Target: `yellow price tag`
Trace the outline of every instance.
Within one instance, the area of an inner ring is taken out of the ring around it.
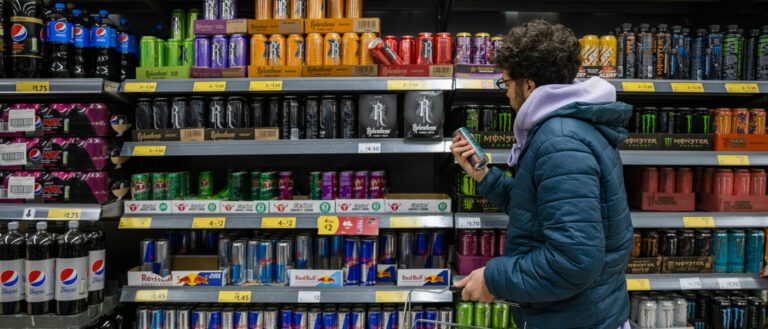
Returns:
[[[226,81],[199,81],[194,83],[193,88],[193,92],[220,92],[225,91],[226,87]]]
[[[222,217],[193,217],[192,229],[221,229],[225,228],[226,218]]]
[[[156,290],[137,290],[135,295],[134,302],[162,302],[167,300],[168,293],[168,289],[158,289]]]
[[[81,209],[68,209],[63,208],[59,209],[48,209],[48,215],[47,220],[80,220],[82,211]]]
[[[714,228],[715,226],[714,217],[683,217],[684,227],[689,228]]]
[[[128,82],[130,83],[125,83],[124,92],[129,93],[147,93],[156,92],[157,82]]]
[[[458,88],[465,89],[495,89],[494,80],[488,80],[466,79],[460,79],[460,87]]]
[[[646,291],[650,290],[650,284],[649,279],[627,279],[627,287],[628,291]]]
[[[486,153],[486,154],[488,158],[488,164],[493,164],[492,159],[492,154],[490,153]]]
[[[387,90],[428,90],[432,89],[432,85],[431,81],[425,80],[387,80]]]
[[[263,229],[291,229],[295,228],[296,224],[296,217],[263,217],[261,227]]]
[[[35,93],[50,93],[50,85],[49,81],[16,81],[16,92]]]
[[[152,218],[146,217],[142,218],[121,217],[118,228],[121,229],[149,229],[151,225]]]
[[[164,156],[166,150],[166,146],[162,145],[160,146],[135,146],[132,155],[135,156]]]
[[[338,231],[339,227],[339,218],[335,216],[320,216],[317,223],[318,231],[318,235],[333,235]]]
[[[406,301],[407,297],[408,291],[375,291],[375,303],[402,303]]]
[[[652,82],[622,82],[623,91],[626,92],[653,92],[655,91],[654,86]]]
[[[218,303],[250,303],[251,299],[251,291],[220,291],[218,297]]]
[[[717,158],[720,166],[750,166],[750,162],[748,156],[744,155],[718,155]]]
[[[728,93],[759,93],[759,86],[755,83],[726,83],[725,86]]]
[[[249,87],[249,91],[281,91],[283,88],[283,81],[251,81]]]
[[[416,217],[390,217],[390,228],[423,228],[425,225],[424,218]]]
[[[671,85],[673,92],[697,92],[699,93],[704,92],[703,85],[700,83],[671,83]]]

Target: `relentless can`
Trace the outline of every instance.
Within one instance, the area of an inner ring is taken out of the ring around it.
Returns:
[[[231,20],[237,18],[237,11],[236,0],[219,0],[220,2],[219,19],[226,20]]]
[[[332,139],[337,137],[338,131],[338,106],[335,95],[325,95],[321,97],[320,109],[319,132],[319,138],[324,139]]]
[[[200,19],[201,15],[201,10],[197,9],[191,9],[187,12],[186,21],[186,25],[185,40],[195,39],[194,26],[194,22]]]
[[[377,38],[375,33],[366,32],[361,34],[359,39],[360,43],[359,47],[360,55],[360,65],[370,65],[375,64],[374,59],[369,50],[369,46],[372,41]]]
[[[746,240],[744,273],[761,273],[763,269],[763,261],[765,250],[765,233],[761,230],[751,230],[753,229],[747,231]]]
[[[616,66],[617,58],[617,41],[615,36],[609,35],[605,35],[600,37],[599,42],[599,54],[598,65],[603,67],[607,66],[614,67]]]
[[[131,177],[131,195],[133,200],[138,201],[145,201],[153,199],[152,194],[152,186],[150,180],[150,174],[145,173],[141,174],[133,174]]]
[[[344,33],[344,34],[341,40],[341,65],[360,65],[360,41],[358,35],[355,33]]]
[[[227,128],[226,111],[227,105],[223,97],[211,97],[208,106],[208,112],[209,116],[208,121],[208,127],[216,129]]]
[[[306,35],[305,43],[306,49],[305,53],[306,57],[306,65],[310,65],[314,66],[323,65],[324,61],[324,39],[322,35],[318,33],[310,33]],[[310,0],[310,4],[313,1],[321,1],[319,0]]]
[[[174,9],[172,12],[170,28],[170,40],[181,40],[186,38],[185,34],[186,32],[186,16],[184,11],[180,9]]]
[[[307,0],[290,0],[290,7],[291,11],[290,18],[293,19],[307,19]]]
[[[715,273],[728,273],[729,262],[728,258],[729,248],[729,240],[728,231],[724,230],[715,230],[712,235],[712,240],[711,251],[713,256],[715,257],[714,270]]]
[[[157,48],[158,49],[156,59],[155,66],[158,67],[163,67],[167,66],[167,44],[165,40],[157,38],[156,42]]]
[[[255,4],[256,10],[255,16],[256,20],[267,20],[272,19],[272,0],[256,0]]]
[[[344,0],[326,0],[326,18],[330,18],[339,19],[344,18]]]
[[[403,63],[402,59],[398,56],[396,51],[389,45],[379,38],[377,38],[371,41],[368,48],[371,54],[380,64],[387,65],[402,65]]]
[[[288,19],[289,15],[289,0],[274,0],[272,14],[272,19],[277,20],[283,20]]]
[[[340,121],[339,134],[341,138],[348,139],[353,139],[357,137],[357,108],[354,95],[342,95],[339,104],[339,113]]]
[[[392,35],[382,36],[381,38],[396,54],[399,53],[398,42],[397,38]]]
[[[175,97],[172,102],[170,112],[170,120],[171,128],[180,129],[187,128],[189,116],[188,101],[183,97]]]
[[[405,35],[400,37],[398,48],[398,54],[402,61],[406,65],[411,64],[415,64],[416,56],[416,42],[413,36],[409,35]]]
[[[261,34],[253,34],[250,40],[250,65],[257,66],[265,66],[269,65],[270,54],[271,48],[271,44],[265,35]]]
[[[475,151],[475,154],[472,154],[469,158],[470,163],[474,169],[481,169],[487,166],[489,160],[487,156],[480,147],[472,135],[467,129],[462,127],[455,131],[453,135],[454,137],[459,136],[459,140],[466,140],[469,144]]]
[[[185,39],[182,43],[180,58],[180,65],[188,67],[193,66],[195,59],[195,43],[194,39]]]
[[[304,108],[305,116],[305,135],[307,139],[319,139],[320,112],[320,102],[318,96],[307,96],[306,99],[306,103]]]
[[[156,67],[156,59],[158,55],[157,38],[153,36],[143,36],[140,40],[140,60],[139,67]]]
[[[229,42],[228,38],[224,35],[214,35],[211,41],[211,53],[210,68],[229,68]]]
[[[452,50],[453,44],[451,34],[446,32],[436,33],[434,40],[434,63],[438,65],[448,65],[452,64]]]
[[[323,65],[338,65],[342,64],[341,51],[341,45],[342,39],[338,33],[326,33],[324,39],[324,50]]]
[[[278,34],[272,34],[269,39],[269,60],[268,65],[277,66],[284,66],[286,61],[286,45],[285,47],[286,40],[282,35]]]
[[[580,57],[582,66],[596,66],[599,64],[600,46],[600,38],[596,35],[586,35],[580,39],[581,46]]]
[[[203,0],[203,19],[208,20],[216,20],[220,18],[220,0]]]
[[[211,60],[212,56],[211,51],[211,41],[208,37],[202,36],[196,36],[194,42],[194,66],[197,67],[207,68],[211,67]]]
[[[228,61],[230,67],[241,66],[248,66],[248,57],[247,53],[248,49],[247,41],[245,35],[239,34],[235,34],[230,37],[229,43],[228,54],[229,57]]]
[[[286,64],[288,66],[300,66],[304,65],[304,57],[305,49],[304,38],[299,34],[290,34],[286,41],[286,57],[287,55]]]

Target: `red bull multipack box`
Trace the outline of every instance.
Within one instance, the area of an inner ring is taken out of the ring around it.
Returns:
[[[342,270],[289,270],[289,286],[296,287],[339,287],[343,286]]]
[[[397,286],[446,286],[450,285],[450,271],[447,269],[401,269],[397,271]]]

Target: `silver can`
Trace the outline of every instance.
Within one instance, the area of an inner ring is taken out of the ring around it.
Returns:
[[[178,309],[176,313],[176,329],[191,329],[190,323],[189,320],[191,312],[191,308],[186,306]]]
[[[142,307],[137,308],[136,327],[138,329],[151,329],[152,325],[152,316],[150,310],[146,307],[142,306]]]
[[[153,271],[154,262],[152,259],[155,255],[155,239],[143,239],[140,243],[140,265],[141,263],[140,270],[143,271]]]
[[[631,307],[630,310],[630,319],[635,322],[637,322],[637,318],[639,305],[643,295],[639,293],[633,293],[630,298]]]
[[[166,309],[165,311],[164,309],[163,329],[176,329],[177,327],[177,311],[174,309]]]
[[[312,238],[307,234],[298,234],[295,239],[295,269],[312,269],[312,247],[311,249],[312,242]]]
[[[656,317],[655,328],[672,328],[674,323],[674,304],[671,300],[667,299],[661,299],[657,301]]]
[[[412,253],[413,245],[413,232],[400,232],[398,239],[398,246],[399,244],[398,253],[398,268],[402,269],[406,269],[413,268],[414,262],[413,251]]]
[[[655,328],[657,306],[656,302],[647,298],[645,298],[640,301],[638,309],[637,319],[637,323],[640,328]]]
[[[234,329],[234,308],[230,307],[228,307],[221,310],[221,329]]]
[[[237,240],[232,243],[231,251],[230,270],[230,280],[232,285],[242,285],[245,281],[246,259],[246,248],[247,243],[246,240]]]
[[[276,308],[272,307],[266,309],[263,313],[264,323],[263,329],[277,329],[277,322],[278,312]]]
[[[448,323],[452,323],[453,321],[453,309],[449,307],[444,307],[439,310],[438,317],[438,321]],[[450,329],[450,327],[449,326],[440,324],[435,327],[438,329]]]
[[[218,257],[219,269],[225,272],[223,276],[226,280],[228,285],[230,283],[229,276],[230,267],[231,243],[231,239],[223,237],[219,237],[218,244]]]
[[[241,307],[236,309],[233,314],[234,315],[233,320],[233,328],[236,329],[248,329],[248,309],[244,307]]]
[[[155,243],[155,266],[154,264],[155,274],[164,277],[170,275],[170,244],[169,240],[165,239],[158,239]]]
[[[258,281],[257,271],[255,270],[257,262],[257,256],[256,252],[258,245],[258,240],[248,240],[247,245],[246,273],[246,281]]]
[[[275,258],[275,277],[274,279],[276,284],[288,284],[288,270],[290,266],[291,252],[291,240],[282,240],[277,243],[276,247]]]
[[[674,316],[673,327],[683,327],[687,326],[688,310],[688,301],[684,298],[677,296],[673,299],[674,307]]]

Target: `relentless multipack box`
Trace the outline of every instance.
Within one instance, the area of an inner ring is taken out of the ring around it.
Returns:
[[[441,139],[443,135],[444,120],[445,116],[443,107],[444,103],[442,91],[414,91],[406,93],[405,97],[404,112],[405,128],[404,126],[405,138],[410,139]]]
[[[393,94],[378,95],[364,94],[359,97],[359,136],[362,138],[394,138],[398,136],[397,123],[397,96]]]

